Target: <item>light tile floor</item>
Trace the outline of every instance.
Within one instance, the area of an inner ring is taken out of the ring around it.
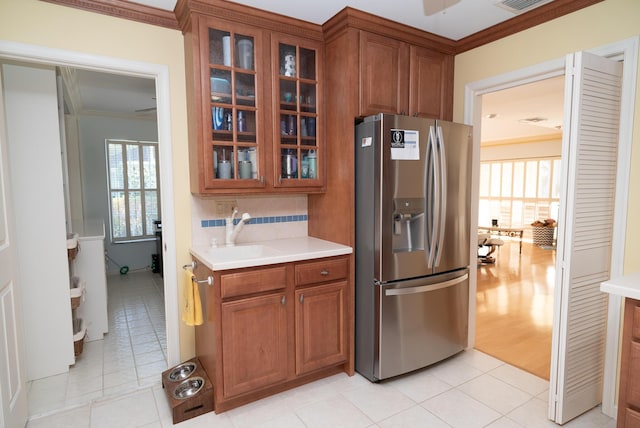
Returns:
[[[164,303],[164,293],[162,277],[149,271],[143,271],[120,275],[109,276],[107,280],[109,333],[103,339],[84,343],[82,354],[76,358],[76,362],[67,373],[29,382],[28,387],[29,415],[33,417],[127,392],[144,387],[160,385],[160,373],[166,369],[166,333]]]
[[[358,374],[352,377],[340,374],[305,385],[220,414],[209,413],[181,423],[178,427],[259,428],[374,427],[384,428],[399,427],[451,427],[470,428],[479,427],[502,428],[533,427],[557,427],[547,417],[548,382],[478,351],[470,350],[424,370],[377,384],[371,383]],[[139,366],[135,363],[158,349],[154,345],[149,352],[141,352],[148,347],[135,345],[147,343],[130,338],[132,357],[121,357],[123,368],[115,371],[113,383],[108,388],[104,368],[102,394],[95,393],[90,403],[76,404],[73,408],[41,417],[33,417],[28,424],[29,428],[64,428],[140,427],[155,428],[173,426],[171,410],[160,382],[160,375],[164,367],[155,360]],[[129,314],[147,312],[152,325],[163,324],[154,308],[161,306],[146,297],[138,299],[139,295],[126,297],[122,294],[122,310],[114,309],[113,325],[122,325],[124,320],[140,320],[143,316],[129,318]],[[615,421],[603,415],[598,407],[563,426],[571,428],[615,428]],[[137,385],[122,384],[120,379],[135,375],[131,367],[135,367]],[[157,332],[163,329],[153,329],[160,347],[164,349],[164,340]],[[74,405],[73,396],[69,396],[64,403],[65,408]],[[54,385],[67,384],[66,392],[72,383],[69,378]],[[133,275],[118,282],[123,290],[126,283]],[[115,397],[105,392],[118,391],[122,393]],[[107,349],[106,341],[101,353]],[[107,367],[106,357],[102,367]],[[140,334],[128,335],[133,338]]]

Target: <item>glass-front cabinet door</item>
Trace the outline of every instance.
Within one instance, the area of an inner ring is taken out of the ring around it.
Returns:
[[[209,100],[202,100],[209,106],[203,110],[204,145],[204,176],[207,188],[252,188],[264,186],[264,151],[262,128],[261,90],[264,71],[260,69],[261,63],[261,31],[250,28],[244,28],[236,25],[228,27],[209,23],[200,35],[208,46],[208,59],[202,85]]]
[[[322,144],[322,116],[321,112],[322,100],[322,63],[322,45],[309,40],[301,43],[296,39],[272,34],[272,68],[274,91],[274,187],[322,187],[324,180],[324,156]]]

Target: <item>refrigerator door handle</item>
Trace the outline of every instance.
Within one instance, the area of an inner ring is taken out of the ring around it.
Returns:
[[[438,192],[437,173],[437,161],[436,134],[433,126],[430,126],[429,131],[427,160],[428,164],[425,167],[426,171],[425,184],[427,192],[427,198],[425,198],[425,213],[428,208],[430,211],[427,220],[427,226],[425,229],[426,239],[424,240],[428,243],[427,264],[427,268],[433,268],[436,254],[437,236],[437,229],[439,222]],[[435,203],[430,207],[427,201],[432,201]]]
[[[441,126],[437,126],[437,139],[439,167],[440,176],[439,179],[440,196],[438,204],[439,211],[438,234],[436,254],[435,262],[435,266],[439,266],[442,253],[442,248],[444,244],[446,213],[447,187],[447,180],[446,157],[443,133]]]
[[[415,287],[411,287],[394,289],[389,289],[385,290],[385,296],[394,296],[414,294],[429,292],[449,287],[458,284],[467,280],[469,276],[467,273],[462,276],[449,280],[435,284]]]

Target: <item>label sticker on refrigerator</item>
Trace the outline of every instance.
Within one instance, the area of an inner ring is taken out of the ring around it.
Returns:
[[[420,160],[419,141],[419,131],[415,130],[407,130],[391,129],[391,160]]]
[[[361,147],[368,147],[372,146],[372,137],[363,137],[361,140]]]

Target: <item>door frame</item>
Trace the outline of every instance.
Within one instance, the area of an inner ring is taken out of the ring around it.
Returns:
[[[96,71],[154,79],[156,86],[157,117],[159,152],[161,196],[161,205],[163,220],[164,261],[168,261],[163,265],[167,343],[167,365],[172,366],[180,363],[179,331],[179,311],[177,299],[169,300],[166,296],[178,296],[178,288],[175,262],[176,258],[175,219],[172,205],[174,200],[173,181],[170,103],[170,82],[168,66],[80,52],[0,40],[0,59],[19,61],[29,63],[86,68]]]
[[[608,58],[624,61],[620,123],[618,162],[618,170],[616,181],[615,215],[613,222],[611,277],[623,276],[627,216],[628,194],[633,127],[633,115],[635,102],[638,65],[638,50],[640,37],[635,36],[630,38],[585,51]],[[565,75],[565,66],[566,58],[564,57],[470,83],[465,86],[464,109],[464,123],[474,125],[472,177],[471,230],[471,242],[475,242],[473,236],[477,230],[479,199],[480,135],[482,116],[482,95],[500,90],[514,87],[553,77]],[[618,410],[615,401],[616,394],[619,341],[623,298],[610,294],[608,306],[607,339],[605,355],[602,412],[615,419]],[[470,273],[469,336],[468,348],[472,348],[475,342],[477,271],[473,268]],[[471,261],[475,257],[477,250],[473,245],[470,251]],[[561,201],[566,201],[566,195],[561,195]],[[557,322],[554,318],[554,329]]]

